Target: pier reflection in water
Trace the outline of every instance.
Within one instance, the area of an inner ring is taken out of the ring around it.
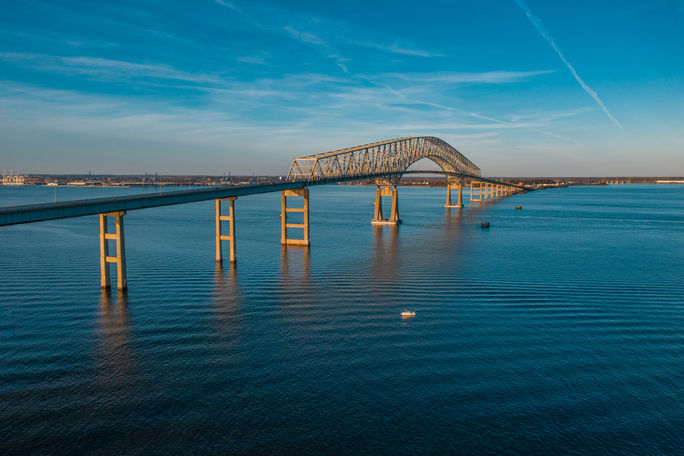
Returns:
[[[104,388],[114,388],[120,392],[122,387],[129,385],[138,375],[135,365],[135,356],[131,339],[131,332],[128,311],[128,296],[126,291],[101,290],[99,329],[100,337],[98,346],[97,357],[99,361],[99,370],[98,381],[103,383]]]
[[[298,283],[311,283],[311,260],[310,247],[306,246],[281,246],[280,258],[281,260],[281,276],[283,284],[287,287],[293,280]]]
[[[311,271],[311,257],[310,246],[281,246],[280,253],[280,276],[276,291],[276,298],[278,303],[279,313],[286,325],[286,335],[299,339],[303,333],[298,331],[308,332],[306,328],[307,322],[320,321],[321,317],[320,313],[321,308],[328,300],[324,294],[317,293]]]
[[[224,349],[232,349],[238,344],[240,339],[243,314],[243,297],[240,288],[236,267],[232,266],[226,269],[217,263],[214,277],[213,306],[214,313],[213,324],[217,341]]]
[[[373,253],[372,258],[373,268],[369,279],[389,285],[394,284],[400,261],[401,249],[398,242],[399,231],[401,227],[397,225],[390,225],[386,226],[373,226]]]

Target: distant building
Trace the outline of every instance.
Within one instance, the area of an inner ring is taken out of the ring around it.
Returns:
[[[25,185],[25,177],[22,175],[16,175],[11,170],[9,174],[3,172],[2,179],[2,185]]]

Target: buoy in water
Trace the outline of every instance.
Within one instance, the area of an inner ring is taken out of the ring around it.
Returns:
[[[522,206],[518,205],[519,206],[515,206],[516,211],[517,210],[521,210],[522,208]]]
[[[490,223],[488,222],[483,222],[480,224],[481,228],[488,228],[490,227]]]

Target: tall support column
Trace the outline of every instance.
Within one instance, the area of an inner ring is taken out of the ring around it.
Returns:
[[[117,287],[120,291],[127,288],[126,259],[125,256],[125,242],[124,231],[123,216],[126,212],[122,212],[115,216],[116,228],[116,232],[118,236],[117,249],[118,258],[117,265]]]
[[[445,207],[450,208],[463,208],[462,197],[462,183],[455,184],[451,184],[447,183],[447,191],[446,202]],[[451,199],[451,191],[458,189],[458,196],[457,203],[453,206]]]
[[[402,222],[399,218],[398,195],[398,191],[396,187],[391,187],[392,201],[392,205],[390,218],[390,222],[394,224],[398,224]]]
[[[382,196],[382,191],[380,186],[376,186],[376,197],[374,205],[374,217],[372,222],[379,221],[383,220]]]
[[[235,225],[236,221],[234,203],[237,197],[228,197],[230,198],[218,199],[215,200],[216,208],[216,260],[219,264],[223,262],[222,247],[222,241],[226,240],[229,241],[229,249],[230,247],[229,259],[231,264],[236,264],[236,229]],[[228,215],[221,215],[221,201],[228,201],[229,210]],[[222,232],[222,221],[229,221],[229,234],[225,235]]]
[[[125,242],[123,218],[125,211],[106,213],[100,214],[100,251],[101,285],[102,288],[110,288],[109,263],[117,263],[117,289],[122,290],[127,289],[125,249]],[[116,240],[116,256],[109,256],[108,240]],[[108,217],[114,217],[116,230],[114,233],[108,232]]]
[[[483,186],[481,181],[472,181],[471,179],[470,186],[470,202],[479,202],[483,201]]]
[[[306,188],[298,188],[300,189],[287,190],[281,191],[281,245],[293,245],[310,246],[309,229],[309,190]],[[287,196],[300,196],[304,197],[304,203],[302,208],[287,208]],[[288,212],[303,212],[303,224],[288,223]],[[287,232],[288,228],[299,228],[303,229],[303,238],[299,239],[292,239],[287,237]]]
[[[402,222],[399,217],[398,196],[398,191],[395,186],[382,188],[378,186],[376,190],[376,196],[374,213],[374,217],[371,223],[378,225],[396,225]],[[391,214],[389,219],[385,219],[383,214],[382,201],[383,196],[392,196]]]
[[[107,231],[107,219],[105,214],[99,214],[100,226],[100,258],[101,280],[101,288],[107,289],[111,287],[109,271],[109,266],[107,260],[109,253],[108,242],[106,237]]]

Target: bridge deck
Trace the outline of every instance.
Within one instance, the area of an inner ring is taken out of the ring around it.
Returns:
[[[156,194],[151,193],[134,195],[69,201],[64,202],[8,207],[0,208],[0,226],[34,222],[107,213],[181,204],[224,198],[279,191],[303,187],[304,183],[296,182],[285,183],[253,184],[174,191]]]
[[[100,198],[0,208],[0,226],[19,224],[75,217],[172,205],[279,191],[338,182],[358,180],[358,176],[325,181],[305,182],[293,181],[278,183],[249,184],[232,186],[225,186],[188,190],[172,191],[158,194],[149,193],[126,196]],[[506,185],[524,190],[529,190],[524,187],[480,177],[457,173],[446,173],[442,171],[407,171],[402,174],[451,174],[486,182]],[[386,174],[376,176],[372,175],[363,179],[369,179],[386,175]]]

